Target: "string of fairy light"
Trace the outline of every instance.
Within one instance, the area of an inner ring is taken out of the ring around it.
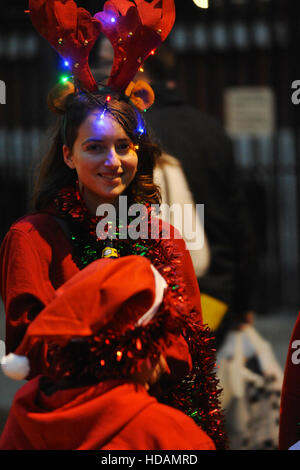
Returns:
[[[108,103],[111,99],[111,95],[108,95],[103,109],[97,121],[100,126],[103,121],[107,108]],[[209,7],[209,0],[193,0],[194,4],[198,7],[204,9]],[[139,124],[137,131],[141,137],[145,132],[145,127],[141,124]],[[113,24],[117,23],[117,17],[112,16],[107,20]],[[63,61],[64,67],[70,68],[72,64],[67,59]],[[63,75],[60,79],[61,82],[64,83],[68,81],[70,77]],[[139,69],[140,72],[145,72],[142,64]],[[155,55],[155,50],[152,50],[149,55]],[[129,32],[129,38],[134,34],[131,32]],[[142,58],[137,59],[142,63]],[[80,64],[74,64],[75,67]],[[29,10],[27,10],[26,13],[29,13]],[[161,32],[160,30],[157,32]]]
[[[72,64],[72,63],[71,60],[67,59],[64,59],[63,62],[64,67],[69,68],[73,67],[72,66],[72,65],[76,68],[79,64]],[[69,77],[65,75],[64,75],[60,77],[60,81],[63,83],[67,82],[71,77]],[[116,23],[117,20],[116,17],[111,16],[108,21],[112,23],[112,24]],[[59,44],[61,40],[61,42],[62,44],[62,38],[58,40]],[[87,44],[88,43],[84,44],[87,45]]]
[[[99,115],[98,123],[101,124],[103,121],[107,108],[107,106],[111,99],[111,95],[107,95],[106,100],[104,107],[102,111]],[[63,58],[63,67],[70,69],[74,67],[76,68],[80,65],[77,63],[73,64],[71,60],[67,58]],[[200,8],[209,8],[209,0],[193,0],[195,5]],[[61,83],[65,83],[73,77],[68,76],[64,73],[59,79]],[[141,137],[145,132],[145,127],[140,122],[137,131]],[[114,25],[117,21],[117,18],[114,16],[110,16],[107,21]],[[138,60],[141,64],[139,71],[144,73],[144,69],[142,65],[142,60],[141,56]],[[59,45],[63,43],[63,39],[59,37],[58,41]],[[152,50],[149,55],[155,55],[155,50]],[[130,37],[134,34],[131,32],[128,33]],[[25,13],[30,13],[30,10],[25,10]],[[85,41],[84,45],[88,45],[88,41]],[[158,30],[159,34],[162,31]]]
[[[97,120],[97,125],[102,125],[105,114],[107,110],[107,106],[108,104],[111,100],[111,95],[107,95],[106,97],[106,101],[103,109]],[[145,127],[140,121],[137,129],[137,133],[141,136],[146,132]],[[63,66],[67,68],[71,68],[72,64],[70,60],[68,59],[63,59]],[[60,77],[60,82],[62,83],[66,83],[71,77],[68,76],[64,74],[64,75]],[[113,24],[117,23],[117,18],[113,16],[112,16],[107,20]],[[154,55],[156,51],[154,49],[150,52],[149,56]],[[140,72],[144,72],[144,69],[142,65],[139,69]],[[133,32],[129,32],[129,37],[133,36]],[[139,61],[142,62],[142,58],[139,58]],[[139,145],[135,146],[138,150],[139,146]],[[73,65],[76,67],[77,64]]]
[[[193,0],[194,4],[198,7],[204,9],[209,7],[209,0]],[[68,59],[64,59],[63,62],[64,67],[69,68],[71,68],[72,64],[70,60]],[[61,83],[65,83],[72,77],[66,76],[65,74],[60,77],[60,81]],[[117,19],[116,17],[112,16],[108,19],[112,24],[116,23]],[[140,72],[144,72],[144,69],[142,65],[139,69]],[[155,54],[155,50],[150,51],[150,55],[154,55]],[[103,112],[101,115],[102,120],[105,114],[105,108]],[[31,10],[26,10],[24,12],[29,15],[30,11]],[[109,95],[107,98],[107,104],[110,100],[111,98]],[[62,39],[58,39],[58,43],[62,43]],[[74,64],[74,67],[79,66],[79,64]],[[129,33],[130,36],[134,33]],[[142,61],[140,57],[140,61]]]
[[[107,110],[107,106],[111,99],[111,95],[107,95],[104,107],[102,111],[97,120],[97,125],[102,125],[105,114]],[[73,65],[76,69],[79,65],[78,63],[72,64],[72,61],[69,59],[63,58],[62,62],[62,66],[69,69],[73,68]],[[141,122],[141,118],[138,125],[137,132],[140,137],[146,132],[145,126]],[[63,74],[59,79],[60,83],[65,83],[74,77]],[[115,24],[117,21],[117,17],[112,16],[108,18],[109,23]],[[150,52],[149,56],[154,55],[156,51],[154,49]],[[138,71],[145,72],[142,64]],[[62,44],[63,43],[63,39],[59,38],[57,43]],[[24,10],[25,14],[30,14],[30,10]],[[129,37],[133,36],[133,32],[129,32]],[[89,43],[86,40],[84,44],[85,46]],[[138,61],[142,63],[142,58],[139,58]],[[136,149],[138,149],[140,145],[136,145]],[[161,34],[161,29],[157,31]]]

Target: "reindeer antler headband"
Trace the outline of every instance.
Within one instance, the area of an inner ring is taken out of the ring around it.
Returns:
[[[175,19],[175,11],[174,0],[153,0],[149,2],[142,0],[107,0],[102,11],[93,16],[83,8],[78,8],[74,0],[29,0],[29,6],[30,16],[33,24],[37,30],[56,50],[64,60],[68,62],[73,75],[80,87],[94,93],[98,92],[98,86],[90,70],[88,62],[89,55],[101,32],[110,40],[114,50],[114,60],[112,70],[107,85],[111,90],[120,92],[130,96],[136,106],[140,109],[147,107],[151,88],[144,82],[138,82],[136,87],[131,81],[144,62],[168,36],[173,26]],[[148,99],[144,97],[148,94]]]

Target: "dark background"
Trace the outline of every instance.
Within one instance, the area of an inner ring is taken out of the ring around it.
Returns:
[[[276,128],[274,134],[266,137],[248,136],[233,139],[236,160],[244,175],[246,192],[257,236],[260,261],[258,276],[257,313],[265,314],[284,307],[294,312],[298,310],[299,257],[299,141],[300,107],[291,103],[291,83],[299,78],[300,15],[299,0],[211,0],[209,10],[197,8],[191,0],[176,0],[177,15],[176,24],[167,42],[174,48],[178,61],[177,69],[179,86],[187,102],[216,117],[225,125],[224,110],[224,92],[228,87],[241,86],[268,86],[274,91],[276,110],[275,114]],[[0,20],[0,79],[6,82],[6,105],[0,105],[0,207],[1,213],[0,242],[11,223],[27,212],[34,163],[42,156],[46,133],[51,117],[46,104],[47,93],[63,72],[56,52],[37,34],[24,10],[28,9],[28,2],[11,0],[1,7]],[[77,1],[93,14],[102,9],[104,0]]]

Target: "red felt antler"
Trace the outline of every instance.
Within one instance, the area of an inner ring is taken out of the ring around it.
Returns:
[[[101,24],[96,18],[93,18],[89,12],[82,8],[78,8],[76,4],[73,0],[30,0],[29,3],[30,16],[33,24],[40,34],[49,41],[49,42],[63,58],[69,62],[73,74],[80,83],[82,87],[87,89],[92,92],[97,90],[97,85],[94,78],[91,73],[88,62],[89,55],[102,29]]]
[[[175,19],[175,9],[174,0],[153,0],[150,4],[143,0],[137,0],[133,1],[125,0],[110,0],[105,3],[103,12],[99,12],[94,16],[102,23],[102,30],[112,44],[115,56],[112,71],[108,83],[109,87],[116,90],[125,90],[143,63],[149,56],[168,36],[173,26]]]
[[[29,0],[30,17],[34,26],[49,42],[64,59],[68,61],[73,74],[79,82],[81,87],[85,88],[92,92],[96,92],[98,88],[95,80],[91,73],[88,63],[88,57],[101,31],[106,35],[113,45],[115,56],[112,71],[107,85],[115,90],[124,92],[136,74],[138,70],[151,53],[166,39],[172,28],[175,20],[175,11],[174,0],[153,0],[149,3],[144,0],[108,0],[104,6],[104,11],[96,14],[94,18],[84,8],[78,8],[74,0]]]

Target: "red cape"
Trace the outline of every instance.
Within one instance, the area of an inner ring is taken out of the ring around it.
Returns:
[[[215,446],[210,438],[195,424],[193,420],[179,411],[162,404],[148,394],[144,387],[131,383],[122,383],[114,381],[101,383],[96,385],[57,391],[49,397],[39,389],[40,377],[36,377],[23,386],[16,394],[5,428],[0,439],[0,450],[214,450]]]

